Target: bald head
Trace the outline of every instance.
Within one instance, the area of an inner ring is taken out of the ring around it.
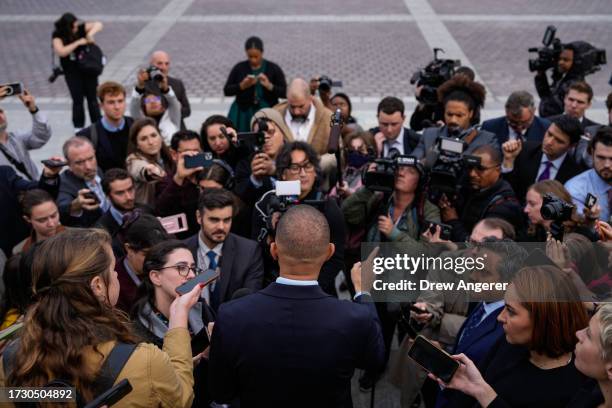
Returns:
[[[290,84],[287,90],[287,97],[288,107],[291,115],[294,120],[305,120],[309,114],[312,103],[312,97],[308,83],[303,78],[295,78]]]
[[[163,51],[159,50],[152,53],[151,57],[150,64],[156,67],[162,71],[166,75],[168,75],[170,64],[170,58],[168,54]]]
[[[323,214],[313,207],[306,205],[298,205],[291,208],[282,216],[277,225],[275,242],[277,254],[282,273],[285,266],[298,265],[302,267],[308,267],[318,274],[321,266],[331,255],[330,250],[330,231],[328,223]]]

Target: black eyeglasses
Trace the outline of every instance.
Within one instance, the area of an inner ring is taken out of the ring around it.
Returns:
[[[159,270],[168,269],[172,268],[177,270],[180,276],[184,277],[188,276],[190,271],[193,271],[196,276],[200,274],[203,270],[195,266],[190,266],[186,264],[175,264],[177,265],[165,266],[167,267],[156,268]]]

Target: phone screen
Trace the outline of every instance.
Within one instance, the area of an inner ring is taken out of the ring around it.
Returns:
[[[212,155],[209,153],[202,153],[192,156],[184,156],[184,165],[186,169],[201,167],[210,167],[212,163]]]
[[[597,197],[590,193],[588,193],[586,197],[585,204],[586,207],[590,209],[595,205],[597,201]]]
[[[425,337],[418,335],[408,353],[409,357],[410,357],[427,371],[432,373],[446,383],[450,382],[455,372],[459,367],[459,362],[455,361],[449,354],[433,345]]]
[[[197,284],[203,283],[206,285],[218,278],[219,274],[218,270],[209,269],[196,276],[196,277],[190,280],[176,288],[176,292],[180,295],[190,292]]]

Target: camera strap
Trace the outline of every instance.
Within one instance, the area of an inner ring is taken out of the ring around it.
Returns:
[[[0,143],[0,150],[4,155],[9,162],[20,172],[26,176],[26,178],[32,181],[34,180],[27,170],[23,162],[20,161],[13,157],[2,143]]]

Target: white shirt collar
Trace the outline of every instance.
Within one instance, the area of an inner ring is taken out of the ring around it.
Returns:
[[[483,306],[485,311],[485,316],[487,316],[498,309],[499,308],[504,306],[505,304],[504,299],[499,301],[488,303],[484,302]]]
[[[217,256],[221,256],[222,254],[222,248],[224,243],[223,242],[218,244],[214,247],[210,249],[202,239],[202,233],[200,230],[198,233],[199,249],[203,251],[204,254],[208,253],[211,250],[217,254]]]
[[[311,286],[318,285],[318,282],[315,280],[298,280],[287,278],[281,276],[276,279],[276,283],[293,286]]]

